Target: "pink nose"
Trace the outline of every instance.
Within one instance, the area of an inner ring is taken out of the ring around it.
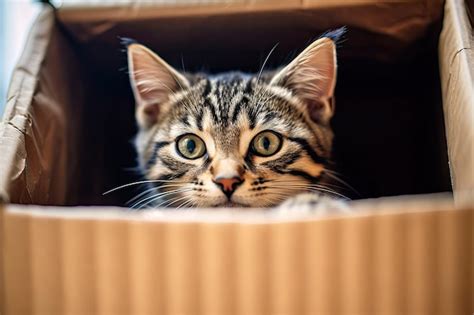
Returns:
[[[236,189],[243,181],[240,177],[224,178],[220,177],[222,178],[216,178],[214,181],[221,189],[224,193],[229,198]]]

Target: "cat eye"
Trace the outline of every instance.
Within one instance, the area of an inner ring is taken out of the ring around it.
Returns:
[[[270,156],[276,153],[281,149],[282,143],[281,136],[277,133],[273,131],[267,130],[268,131],[263,131],[256,135],[252,141],[251,148],[256,155],[267,157],[265,156]]]
[[[191,159],[196,159],[202,157],[206,151],[206,147],[202,139],[197,136],[193,134],[186,134],[178,138],[177,143],[177,150],[184,158]]]

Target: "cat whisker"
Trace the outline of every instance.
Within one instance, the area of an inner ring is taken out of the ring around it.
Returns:
[[[337,172],[334,172],[330,170],[325,170],[326,175],[331,178],[339,182],[344,185],[355,193],[359,196],[361,196],[359,192],[354,188],[346,182],[337,176]]]
[[[189,191],[193,190],[189,188],[183,188],[181,189],[177,189],[175,190],[158,193],[151,196],[143,199],[131,206],[133,207],[130,208],[134,208],[141,204],[140,207],[141,208],[165,196],[176,194],[188,191]],[[149,201],[144,204],[142,203],[146,201],[148,200]]]
[[[306,185],[302,184],[300,185],[284,186],[272,185],[268,187],[271,188],[276,188],[285,190],[298,191],[302,192],[306,191],[313,192],[322,192],[332,194],[347,200],[351,200],[350,198],[327,187],[320,185]]]
[[[188,199],[190,200],[186,201],[177,207],[177,209],[183,208],[186,207],[193,207],[194,201],[192,199]]]
[[[163,207],[168,207],[177,202],[181,200],[189,198],[189,196],[180,196],[173,198],[157,205],[156,208],[159,208],[161,205],[166,204],[165,206]],[[170,201],[171,201],[171,202],[167,204],[165,203],[168,202]]]
[[[281,183],[304,183],[306,184],[305,180],[301,179],[290,180],[280,179],[277,179],[273,180],[266,180],[266,182]],[[326,183],[324,183],[324,185],[331,186],[337,188],[342,188],[344,187],[340,187],[342,186]]]
[[[260,79],[265,66],[273,52],[277,47],[279,44],[280,43],[276,43],[272,48],[269,53],[268,53],[266,57],[258,74],[256,82],[258,83]]]
[[[163,188],[178,187],[183,187],[183,184],[168,184],[164,185],[161,185],[157,187],[153,187],[142,192],[128,201],[127,200],[127,204],[129,204],[137,199],[138,199],[144,195],[151,192],[152,191],[159,191],[163,189]]]
[[[175,183],[187,183],[185,182],[179,182],[172,180],[141,180],[143,181],[139,181],[125,184],[111,189],[103,193],[102,195],[105,195],[118,190],[129,187],[135,185],[137,185],[149,183],[170,182]]]
[[[351,200],[350,198],[340,193],[338,193],[329,189],[319,188],[309,188],[310,191],[320,192],[324,192],[338,196],[346,200]]]
[[[265,202],[262,207],[266,207],[273,206],[280,203],[285,200],[289,197],[293,196],[295,194],[289,193],[288,192],[288,191],[277,189],[280,191],[276,192],[268,192],[264,195],[275,195],[275,197],[273,198],[264,197]]]
[[[155,202],[159,201],[162,197],[163,196],[153,196],[155,197],[151,199],[145,203],[143,203],[136,209],[143,209],[147,207],[148,208],[147,206]],[[178,198],[178,196],[176,196],[169,199],[166,199],[164,202],[166,202],[173,199],[174,198]],[[163,202],[159,205],[157,206],[152,206],[152,208],[158,208]]]
[[[126,202],[127,206],[136,200],[140,199],[141,197],[146,195],[147,194],[151,193],[151,192],[156,190],[156,187],[155,187],[148,189],[138,194]]]
[[[170,198],[163,201],[154,207],[156,208],[163,207],[167,207],[174,203],[174,202],[180,200],[178,199],[182,199],[188,196],[177,195],[179,196],[174,196]]]
[[[167,184],[165,185],[161,185],[158,187],[153,187],[144,191],[140,193],[136,196],[127,201],[126,204],[129,204],[143,196],[152,191],[158,191],[162,189],[162,188],[177,187],[181,187],[184,185],[182,184]]]

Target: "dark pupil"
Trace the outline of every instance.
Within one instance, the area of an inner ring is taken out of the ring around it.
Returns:
[[[193,153],[196,147],[196,144],[194,140],[191,140],[189,139],[186,144],[186,147],[189,153]]]
[[[269,141],[268,137],[264,137],[262,141],[264,142],[262,143],[265,150],[268,150],[270,146],[270,139]]]

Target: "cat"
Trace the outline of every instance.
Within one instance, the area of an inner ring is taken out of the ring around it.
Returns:
[[[285,67],[271,71],[261,71],[257,74],[230,72],[214,75],[181,73],[168,64],[150,49],[136,42],[128,42],[127,49],[130,81],[136,103],[136,118],[139,129],[135,142],[140,168],[151,187],[141,194],[134,208],[189,207],[274,207],[281,204],[280,209],[298,209],[325,208],[345,209],[344,203],[340,201],[338,193],[325,184],[331,174],[328,168],[331,157],[333,134],[330,124],[334,111],[334,95],[337,67],[336,42],[345,30],[340,29],[325,34],[311,44]]]

